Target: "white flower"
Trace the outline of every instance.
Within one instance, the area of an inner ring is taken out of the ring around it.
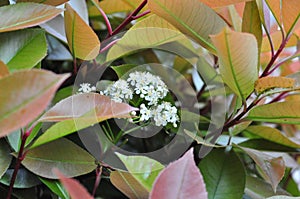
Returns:
[[[179,121],[179,118],[177,114],[177,108],[174,106],[170,106],[172,105],[168,102],[165,102],[165,101],[160,104],[154,109],[153,109],[152,113],[155,123],[156,126],[166,126],[168,122],[169,123],[172,123],[175,128],[177,127],[177,121]]]
[[[131,88],[129,88],[129,84],[124,80],[119,80],[114,83],[108,86],[108,88],[102,92],[99,93],[103,93],[103,94],[111,97],[111,99],[117,102],[123,102],[123,101],[132,99],[133,95],[133,92]]]
[[[140,107],[140,121],[145,121],[149,120],[152,116],[152,114],[151,110],[146,107],[145,104],[141,104]]]
[[[133,85],[135,94],[137,94],[142,98],[148,101],[148,105],[156,105],[160,99],[162,99],[167,95],[168,91],[167,87],[163,81],[161,80],[159,76],[156,76],[148,72],[141,72],[135,71],[137,72],[130,73],[127,82],[129,82],[132,87]]]
[[[94,86],[92,86],[92,88],[90,83],[83,83],[79,85],[81,87],[78,89],[78,93],[89,93],[93,91],[96,91],[96,87]]]

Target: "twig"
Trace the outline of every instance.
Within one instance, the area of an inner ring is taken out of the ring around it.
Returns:
[[[96,177],[93,190],[92,195],[94,197],[96,193],[96,191],[99,186],[101,179],[102,170],[102,166],[98,166],[96,170]]]
[[[21,134],[21,145],[19,150],[17,159],[16,164],[14,168],[14,171],[12,175],[9,187],[9,190],[7,195],[7,199],[10,199],[13,189],[14,184],[17,177],[18,172],[21,165],[21,163],[24,159],[26,155],[26,152],[24,152],[26,141],[33,129],[33,127],[26,131],[26,132]]]

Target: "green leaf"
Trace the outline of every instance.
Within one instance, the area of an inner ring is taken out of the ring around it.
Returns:
[[[46,56],[47,52],[47,46],[46,42],[45,31],[41,29],[26,29],[23,30],[5,33],[0,33],[0,58],[8,67],[10,71],[21,69],[33,68],[36,65]]]
[[[247,32],[253,34],[256,38],[258,46],[258,51],[259,53],[261,48],[262,42],[262,27],[260,18],[259,14],[259,10],[257,5],[255,1],[251,1],[246,3],[244,10],[242,24],[242,30],[243,32]]]
[[[9,146],[5,141],[6,140],[0,139],[0,180],[4,174],[7,170],[8,169],[12,159],[12,155],[11,157],[10,152],[11,152]]]
[[[295,85],[296,81],[296,79],[285,77],[280,76],[276,76],[274,77],[263,77],[258,79],[255,84],[255,89],[256,93],[260,94],[271,89],[278,88],[286,88],[292,90],[292,89]],[[271,93],[273,92],[275,93],[276,91],[275,89],[275,91],[271,91]]]
[[[165,19],[177,28],[182,32],[190,36],[197,41],[203,46],[215,54],[215,48],[212,44],[209,38],[209,35],[216,34],[222,30],[227,24],[210,8],[204,4],[197,0],[191,0],[187,2],[180,0],[152,0],[148,2],[148,4],[151,11],[152,12]]]
[[[21,29],[38,25],[47,21],[53,18],[62,12],[64,10],[60,9],[56,8],[57,7],[47,5],[34,3],[17,3],[19,4],[14,4],[6,6],[0,7],[0,16],[2,16],[0,23],[0,32],[4,32]]]
[[[293,197],[282,195],[276,195],[278,196],[274,196],[266,198],[267,199],[297,199],[300,197]]]
[[[249,33],[245,33],[237,32],[233,31],[226,27],[223,31],[218,34],[210,37],[212,40],[217,50],[217,54],[219,58],[220,72],[224,82],[244,101],[254,89],[254,84],[258,77],[258,68],[257,70],[258,54],[257,43],[255,37]]]
[[[130,29],[117,43],[112,46],[107,55],[107,61],[114,60],[123,56],[127,54],[132,53],[138,50],[156,47],[160,45],[175,41],[183,40],[188,43],[189,41],[183,34],[178,31],[168,29],[164,28],[150,27],[144,28]]]
[[[48,121],[55,122],[62,121],[53,125],[43,134],[35,141],[31,148],[33,148],[65,136],[105,120],[112,118],[127,118],[131,117],[130,114],[131,111],[136,111],[137,109],[128,105],[124,103],[117,103],[113,101],[108,97],[95,93],[86,93],[84,94],[80,94],[69,97],[59,102],[42,116],[39,121]]]
[[[40,184],[40,182],[36,175],[33,174],[27,170],[23,168],[18,169],[18,173],[13,187],[16,188],[30,188],[36,186]],[[6,185],[8,186],[10,185],[11,177],[14,171],[14,169],[8,169],[1,179],[0,180],[1,183]]]
[[[289,138],[283,134],[278,130],[277,129],[266,126],[249,126],[245,131],[252,134],[257,135],[260,137],[273,142],[290,147],[297,148],[295,149],[300,148],[300,142],[297,142],[296,138],[294,141],[292,138]]]
[[[233,150],[229,151],[225,151],[222,149],[214,149],[205,157],[201,161],[198,166],[200,169],[204,179],[208,193],[208,199],[238,199],[242,198],[244,192],[245,184],[245,171],[243,166],[238,157]]]
[[[300,124],[300,102],[298,101],[286,101],[284,102],[280,102],[269,104],[268,104],[257,106],[251,110],[250,111],[248,117],[247,115],[247,119],[254,121],[269,122],[273,123],[290,124]]]
[[[28,71],[22,71],[16,72],[1,79],[0,80],[0,137],[5,136],[14,131],[25,126],[38,117],[47,106],[51,100],[55,92],[62,82],[69,76],[68,74],[62,75],[57,75],[51,72],[44,70],[32,70]]]
[[[70,86],[63,88],[57,91],[52,101],[52,104],[55,104],[64,99],[71,96],[73,93],[73,86]]]
[[[135,67],[138,65],[135,64],[123,64],[125,65],[113,66],[112,65],[112,69],[115,71],[119,78],[120,78],[125,74],[127,73]]]
[[[156,161],[145,156],[126,156],[119,153],[117,153],[117,155],[124,164],[126,167],[128,171],[146,190],[150,192],[152,188],[152,186],[156,178],[160,172],[164,167],[162,164]]]
[[[73,177],[82,175],[90,172],[96,168],[95,159],[90,154],[80,147],[72,142],[63,138],[35,148],[28,151],[25,158],[22,163],[26,168],[35,174],[46,178],[53,179],[57,179],[57,176],[53,173],[52,169],[57,168],[69,177]]]
[[[256,149],[257,150],[270,151],[287,152],[296,152],[297,150],[293,148],[285,146],[263,139],[259,139],[255,138],[256,139],[252,139],[242,142],[243,143],[239,143],[239,146]]]
[[[40,177],[41,182],[45,184],[53,193],[57,194],[60,198],[65,199],[69,199],[68,193],[66,191],[62,185],[58,180],[52,180]]]
[[[96,58],[96,57],[99,53],[100,47],[100,42],[98,38],[98,37],[93,30],[76,12],[68,3],[64,5],[66,9],[64,13],[65,25],[66,34],[70,51],[73,53],[74,57],[76,57],[85,60],[90,60]]]
[[[277,187],[282,178],[283,178],[285,170],[285,164],[283,158],[281,157],[274,158],[264,153],[257,150],[252,149],[238,146],[240,147],[239,148],[246,152],[255,162],[258,167],[259,171],[262,176],[267,182],[271,184],[273,190],[276,192]]]
[[[246,178],[246,184],[245,193],[253,199],[264,199],[271,196],[280,195],[290,195],[286,191],[279,187],[275,193],[271,186],[271,185],[260,179],[261,178],[254,177],[247,175]]]
[[[110,179],[111,183],[129,198],[134,199],[144,198],[148,198],[149,192],[146,188],[142,186],[138,180],[130,173],[129,172],[117,171],[112,171],[110,175]]]

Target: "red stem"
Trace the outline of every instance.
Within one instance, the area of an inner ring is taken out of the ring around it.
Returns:
[[[135,20],[140,18],[152,12],[149,10],[146,11],[138,15],[134,16],[132,16],[132,19]]]
[[[109,38],[111,36],[112,36],[118,33],[124,28],[133,20],[134,20],[134,16],[135,18],[139,12],[144,8],[148,1],[149,0],[145,0],[129,15],[128,15],[126,19],[114,30],[110,36],[106,37]]]
[[[24,152],[26,141],[30,134],[33,128],[30,128],[29,130],[24,133],[22,133],[21,138],[21,145],[19,150],[17,159],[13,174],[10,182],[9,189],[7,197],[7,199],[10,199],[13,189],[14,184],[17,177],[18,172],[21,165],[21,163],[24,159],[26,155],[26,152]]]
[[[92,195],[94,198],[97,189],[99,186],[101,179],[102,170],[102,166],[98,166],[96,170],[96,177],[93,190]]]
[[[113,32],[112,29],[110,22],[106,14],[101,8],[100,6],[96,6],[99,11],[104,19],[104,20],[106,24],[109,35],[110,36],[111,36]]]

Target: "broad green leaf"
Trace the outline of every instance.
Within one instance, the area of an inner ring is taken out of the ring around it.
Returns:
[[[245,193],[253,199],[265,199],[268,197],[278,195],[288,195],[290,194],[281,188],[279,186],[276,192],[274,192],[274,191],[271,186],[271,185],[267,183],[259,178],[247,175],[246,178],[246,184]]]
[[[22,71],[16,72],[1,79],[0,80],[0,137],[5,136],[14,131],[25,126],[41,114],[48,105],[57,89],[64,80],[70,76],[68,74],[62,75],[57,75],[51,72],[43,70],[31,70],[29,71]]]
[[[150,27],[145,27],[147,28],[143,28],[131,29],[115,44],[113,46],[109,51],[107,57],[107,61],[109,61],[114,60],[127,54],[132,53],[138,50],[156,47],[160,45],[175,41],[183,40],[184,38],[186,41],[186,37],[183,34],[178,31],[176,31],[164,28]]]
[[[248,127],[252,122],[250,121],[244,121],[246,122],[242,122],[233,126],[234,127],[229,128],[230,135],[233,136],[234,136],[240,133]]]
[[[257,5],[255,1],[251,1],[246,3],[244,10],[242,24],[242,30],[243,32],[247,32],[253,34],[256,38],[258,46],[258,51],[260,54],[260,51],[262,43],[262,29],[261,20],[259,14],[259,10]]]
[[[279,76],[275,76],[273,77],[263,77],[258,79],[255,83],[255,91],[259,94],[260,94],[268,90],[275,88],[293,88],[295,84],[296,80],[292,78],[283,77]]]
[[[249,139],[251,140],[247,140],[241,143],[239,143],[239,146],[256,149],[256,150],[269,151],[287,152],[296,152],[297,150],[293,148],[289,147],[269,141],[265,139],[261,139],[256,137],[254,138]],[[249,135],[245,130],[244,133],[245,135],[246,133],[248,137]],[[251,135],[253,135],[252,133]]]
[[[36,186],[40,184],[40,182],[36,175],[33,174],[27,170],[23,168],[19,168],[18,173],[13,187],[16,188],[30,188]],[[14,171],[14,169],[8,169],[5,174],[4,174],[0,180],[1,183],[6,185],[9,186],[11,179],[11,177]]]
[[[197,142],[197,144],[200,144],[208,147],[212,147],[216,148],[223,147],[223,146],[216,145],[211,143],[207,140],[205,140],[201,137],[195,133],[189,131],[185,129],[184,130],[184,131],[186,134]]]
[[[129,198],[134,199],[144,198],[148,198],[149,192],[146,188],[141,185],[138,180],[133,177],[133,175],[127,172],[119,171],[112,171],[110,175],[110,179],[111,183]]]
[[[127,73],[134,68],[138,66],[135,64],[125,64],[123,65],[113,66],[111,67],[116,73],[119,78],[120,78],[125,74]]]
[[[179,198],[195,198],[208,199],[208,194],[204,183],[203,178],[199,170],[195,164],[193,154],[193,149],[190,149],[185,155],[179,159],[170,164],[165,168],[161,172],[156,179],[149,197],[151,199]]]
[[[153,27],[164,28],[176,31],[178,31],[178,29],[176,28],[167,21],[161,17],[158,16],[158,15],[152,14],[154,15],[149,16],[142,20],[141,20],[135,24],[135,25],[131,27],[131,29],[144,28],[149,27]]]
[[[123,103],[117,103],[111,100],[109,97],[94,93],[87,93],[85,94],[80,94],[69,97],[59,102],[42,116],[39,121],[49,121],[53,122],[62,121],[53,125],[43,134],[35,141],[31,148],[33,148],[46,143],[52,141],[70,134],[92,125],[111,118],[127,118],[131,117],[130,112],[138,109],[132,107],[127,104]]]
[[[215,54],[215,48],[212,44],[209,38],[209,35],[216,34],[222,30],[227,24],[210,8],[204,4],[197,0],[191,0],[187,2],[180,0],[152,0],[148,2],[150,10],[155,14],[165,19],[177,28],[182,32],[190,36],[206,48]]]
[[[214,149],[205,157],[201,161],[199,165],[198,165],[200,169],[204,179],[208,193],[208,199],[238,199],[242,198],[244,192],[245,184],[245,171],[243,165],[240,161],[238,157],[233,150],[229,151],[225,151],[222,149]]]
[[[6,6],[0,7],[0,16],[2,16],[2,18],[0,22],[0,32],[4,32],[21,29],[38,25],[47,21],[53,18],[62,12],[64,10],[51,6],[42,4],[32,3],[17,3],[19,4],[14,4]]]
[[[64,99],[71,96],[73,93],[73,86],[70,86],[63,88],[57,91],[52,101],[52,104],[55,104]]]
[[[53,179],[57,179],[57,176],[53,173],[52,169],[56,168],[63,172],[67,177],[73,177],[85,174],[90,172],[96,168],[95,159],[90,154],[80,147],[72,142],[63,138],[35,148],[28,151],[25,158],[22,163],[26,168],[35,174],[46,178]]]
[[[40,62],[47,54],[47,45],[46,41],[45,32],[41,29],[27,29],[23,30],[4,33],[0,33],[0,59],[4,61],[7,65],[10,71],[21,69],[27,69],[32,68]]]
[[[6,140],[0,139],[0,180],[4,174],[7,170],[8,169],[12,159],[12,155],[11,157],[10,152],[11,152],[9,146],[5,141]]]
[[[255,162],[258,167],[259,171],[262,176],[267,182],[271,184],[273,190],[276,192],[277,187],[282,178],[283,178],[285,170],[285,164],[283,158],[281,157],[274,158],[260,151],[248,148],[242,147],[239,146],[239,148],[246,152]]]
[[[68,178],[62,173],[59,170],[55,169],[55,172],[61,182],[64,186],[67,191],[72,199],[93,199],[93,198],[88,192],[78,181],[74,179],[70,179]]]
[[[70,0],[17,0],[18,4],[20,2],[29,2],[40,3],[49,5],[56,6],[60,5]]]
[[[276,195],[278,196],[274,196],[266,198],[267,199],[297,199],[300,197],[294,197],[282,195]]]
[[[214,8],[218,7],[222,7],[227,6],[233,4],[235,4],[245,2],[252,1],[250,0],[225,0],[227,1],[223,0],[199,0],[199,1],[204,3],[210,7]]]
[[[134,178],[148,191],[150,192],[152,188],[154,182],[156,178],[160,172],[164,167],[162,164],[156,161],[145,156],[126,156],[119,153],[117,153],[117,155],[126,167],[129,173],[131,173]]]
[[[85,23],[85,22],[73,9],[69,4],[65,4],[66,6],[66,11],[64,12],[65,20],[65,24],[66,34],[70,51],[72,52],[75,57],[85,60],[89,60],[93,59],[99,54],[100,46],[100,42],[97,35],[95,33],[89,25]]]
[[[0,60],[0,78],[5,76],[9,74],[9,70],[7,66],[4,62]]]
[[[269,122],[273,123],[292,124],[300,124],[300,102],[298,101],[284,101],[286,102],[281,102],[269,104],[261,105],[256,107],[251,110],[250,111],[248,117],[247,115],[247,119],[254,121]]]
[[[52,180],[40,177],[39,179],[40,179],[42,183],[46,185],[53,193],[57,194],[60,198],[65,199],[69,199],[68,193],[66,191],[63,187],[61,183],[57,180]]]
[[[220,72],[224,82],[244,101],[254,89],[254,84],[258,77],[258,68],[257,70],[258,54],[257,43],[255,37],[248,33],[242,33],[233,31],[226,27],[223,31],[218,34],[210,37],[212,40],[217,50],[217,54],[219,58]]]
[[[245,131],[249,133],[253,134],[276,143],[290,147],[296,148],[300,148],[300,141],[297,142],[295,139],[295,141],[290,138],[289,138],[283,134],[278,130],[277,129],[266,126],[249,126]]]

